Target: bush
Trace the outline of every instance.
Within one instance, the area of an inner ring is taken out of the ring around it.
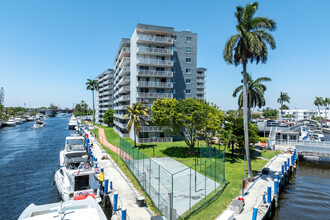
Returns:
[[[260,137],[259,140],[261,142],[267,142],[269,138],[267,137]]]

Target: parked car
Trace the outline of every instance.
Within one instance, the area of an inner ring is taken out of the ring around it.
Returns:
[[[267,126],[279,126],[280,125],[278,121],[274,120],[267,120]]]

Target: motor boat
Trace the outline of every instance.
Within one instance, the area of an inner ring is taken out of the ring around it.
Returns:
[[[89,158],[88,152],[87,151],[84,145],[85,141],[84,137],[81,136],[77,134],[67,137],[66,138],[65,145],[64,149],[60,151],[59,157],[60,159],[60,166],[67,166],[67,168],[73,167],[74,168],[78,166],[82,162],[86,162]]]
[[[7,122],[4,123],[5,125],[10,126],[16,126],[16,122],[14,117],[10,117]]]
[[[324,141],[325,139],[323,132],[320,130],[315,130],[311,131],[311,136],[314,135],[312,136],[317,136],[317,139],[320,141]]]
[[[37,119],[34,124],[33,127],[36,128],[42,128],[44,125],[44,121],[40,119]]]
[[[55,203],[40,205],[30,204],[22,213],[17,220],[41,220],[45,219],[62,220],[66,219],[93,220],[105,220],[107,219],[99,204],[89,195],[86,199]]]
[[[100,183],[96,179],[94,175],[96,171],[92,167],[88,160],[85,162],[81,162],[79,166],[75,168],[72,164],[65,166],[61,166],[55,173],[54,179],[56,186],[63,201],[83,199],[91,195],[97,202],[101,202],[100,193]]]
[[[27,121],[34,121],[35,120],[34,116],[29,116],[27,119]]]
[[[74,130],[78,124],[77,119],[76,120],[75,116],[72,116],[70,119],[68,126],[69,129]]]
[[[16,125],[19,125],[23,123],[23,122],[22,118],[18,117],[15,118]]]

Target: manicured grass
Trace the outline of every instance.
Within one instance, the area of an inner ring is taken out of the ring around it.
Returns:
[[[161,215],[157,208],[152,202],[150,198],[147,193],[146,194],[139,183],[122,160],[120,159],[122,158],[118,157],[116,153],[112,151],[108,148],[101,144],[101,145],[106,152],[108,153],[113,160],[119,167],[126,176],[130,181],[131,184],[138,190],[140,194],[145,196],[146,198],[146,203],[149,209],[151,210],[158,215]],[[98,142],[100,143],[99,137],[99,133],[98,129],[92,129],[91,132],[97,135]],[[104,127],[108,129],[110,128]]]
[[[231,151],[223,146],[214,146],[218,149],[226,152],[225,165],[225,176],[227,185],[220,195],[202,209],[194,213],[192,216],[184,214],[183,219],[199,219],[203,220],[208,219],[214,219],[224,211],[234,198],[240,194],[241,190],[242,178],[244,178],[244,155],[235,153],[232,157]],[[180,162],[189,167],[193,166],[195,156],[186,154],[190,149],[183,140],[171,143],[156,143],[154,157],[170,157]],[[257,175],[268,161],[263,160],[256,157],[251,155],[251,163],[253,174]],[[119,144],[120,137],[110,128],[105,127],[105,134],[108,141],[115,145],[117,140]],[[149,157],[153,157],[153,144],[138,144],[139,150]],[[273,158],[276,154],[281,153],[278,151],[260,151],[260,156],[269,159]],[[121,166],[120,164],[121,169],[126,170],[125,173],[128,172],[127,176],[131,179],[134,185],[139,185],[134,177],[120,159]],[[129,138],[124,138],[129,142],[133,145],[133,141]],[[205,141],[200,141],[200,147],[205,145]],[[253,147],[250,152],[253,155],[254,151]],[[138,188],[142,191],[141,187]],[[149,201],[150,205],[151,201]]]

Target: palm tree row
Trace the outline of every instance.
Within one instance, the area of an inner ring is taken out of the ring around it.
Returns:
[[[245,146],[248,169],[248,181],[253,181],[254,180],[252,172],[249,147],[248,124],[248,101],[247,68],[248,60],[252,63],[256,61],[257,65],[261,61],[262,63],[266,63],[268,55],[267,43],[271,49],[276,49],[276,44],[274,38],[269,32],[276,30],[276,25],[275,21],[266,17],[254,17],[259,5],[258,1],[251,4],[247,4],[245,8],[241,6],[237,6],[237,11],[234,13],[237,20],[236,30],[237,34],[230,37],[227,41],[223,52],[224,60],[229,64],[233,64],[237,66],[241,64],[243,67],[243,108],[244,126]]]
[[[99,84],[97,80],[95,80],[87,79],[86,86],[87,84],[87,90],[91,90],[92,91],[93,105],[93,124],[95,127],[95,111],[94,96],[94,90],[98,91],[99,89]]]

